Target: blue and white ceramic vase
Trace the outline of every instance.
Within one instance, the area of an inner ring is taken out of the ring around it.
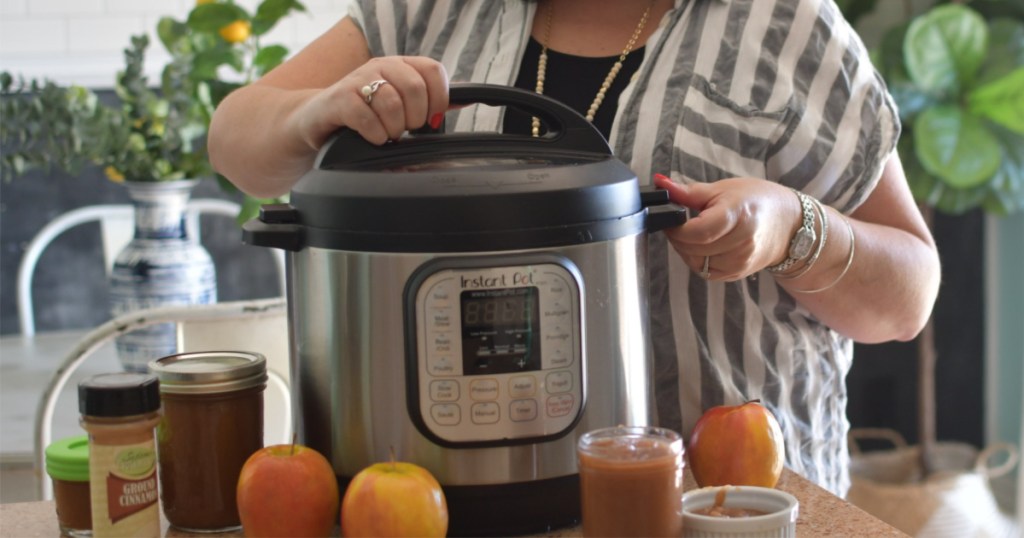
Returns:
[[[215,267],[212,258],[195,237],[190,237],[190,230],[186,223],[188,201],[196,180],[157,182],[125,182],[135,209],[135,236],[116,258],[110,278],[111,309],[114,316],[140,309],[161,306],[215,303],[217,299]],[[150,326],[118,337],[116,345],[120,362],[127,371],[146,372],[148,361],[176,353],[177,349],[175,324],[169,323]]]

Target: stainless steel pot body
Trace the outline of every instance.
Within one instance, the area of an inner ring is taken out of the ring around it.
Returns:
[[[410,376],[418,375],[407,360],[415,343],[406,338],[409,306],[402,292],[424,266],[454,256],[450,253],[369,253],[310,248],[289,254],[289,299],[292,355],[291,374],[296,426],[302,442],[326,454],[340,477],[351,477],[372,463],[388,460],[391,448],[399,459],[422,465],[445,486],[505,484],[540,480],[576,474],[575,443],[582,432],[605,426],[650,424],[651,397],[647,302],[646,232],[610,240],[551,249],[454,254],[460,263],[509,266],[540,256],[560,260],[559,264],[575,267],[579,323],[571,325],[579,344],[578,416],[570,425],[536,442],[505,438],[481,444],[451,444],[432,439],[413,421],[417,405],[410,405]],[[544,380],[539,379],[540,420],[544,420]]]

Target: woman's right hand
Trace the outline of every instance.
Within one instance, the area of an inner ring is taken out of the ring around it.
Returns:
[[[427,57],[397,56],[371,59],[330,86],[316,93],[297,108],[291,118],[301,138],[316,152],[339,127],[347,127],[354,130],[371,143],[380,144],[400,137],[405,131],[419,128],[448,109],[448,76],[442,64]],[[362,89],[377,80],[387,81],[372,94],[372,98],[368,103]]]

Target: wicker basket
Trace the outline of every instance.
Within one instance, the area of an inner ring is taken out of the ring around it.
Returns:
[[[1020,537],[1020,528],[1015,521],[1000,511],[989,485],[989,480],[1010,472],[1017,463],[1018,452],[1015,446],[1005,443],[994,444],[980,452],[968,444],[952,442],[937,442],[931,459],[934,472],[923,481],[918,447],[908,445],[896,431],[884,429],[855,429],[850,432],[852,486],[847,497],[850,502],[908,534],[919,537]],[[856,442],[865,439],[887,440],[893,445],[892,449],[861,453]],[[989,466],[990,461],[1001,461],[999,465]]]

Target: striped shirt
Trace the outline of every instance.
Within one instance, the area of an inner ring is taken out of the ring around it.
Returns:
[[[737,176],[759,177],[801,190],[846,214],[854,210],[871,193],[898,138],[899,125],[894,105],[861,42],[831,0],[677,0],[646,44],[643,64],[619,98],[609,143],[644,183],[656,172],[680,181],[710,182]],[[653,341],[658,423],[688,434],[704,409],[758,398],[778,416],[786,442],[787,466],[840,496],[849,487],[845,378],[852,361],[852,342],[821,323],[768,275],[727,283],[705,281],[691,271],[667,244],[663,234],[652,234],[649,247],[651,330]],[[349,11],[364,32],[373,55],[418,55],[434,57],[444,64],[452,80],[512,85],[516,80],[537,4],[521,0],[355,0]],[[471,107],[459,111],[455,130],[500,130],[502,108]]]

